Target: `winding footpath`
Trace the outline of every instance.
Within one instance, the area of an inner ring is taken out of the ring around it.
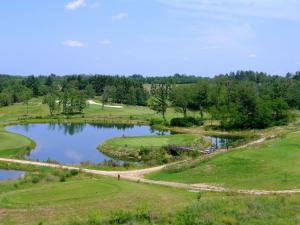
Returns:
[[[259,195],[282,194],[287,194],[300,193],[300,189],[284,190],[261,190],[233,189],[215,185],[200,183],[202,184],[187,184],[175,182],[159,181],[145,179],[144,175],[154,172],[159,171],[167,167],[169,165],[164,165],[145,169],[125,171],[109,171],[95,170],[82,168],[71,166],[55,164],[40,162],[24,160],[12,159],[4,158],[0,158],[0,162],[13,163],[45,167],[62,169],[69,170],[77,170],[84,173],[96,175],[108,176],[116,178],[120,177],[122,179],[135,182],[165,186],[186,189],[190,191],[200,191],[223,192],[227,192],[243,194]],[[262,137],[261,139],[254,141],[243,146],[238,147],[238,149],[262,143],[267,139]],[[213,154],[207,157],[211,157],[215,154]],[[226,150],[221,150],[223,152]]]

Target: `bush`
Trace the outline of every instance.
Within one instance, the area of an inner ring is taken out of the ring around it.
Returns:
[[[61,182],[65,182],[66,180],[66,178],[63,174],[61,177],[60,175],[59,181]]]
[[[41,179],[37,176],[33,176],[31,181],[32,181],[33,184],[35,184],[39,182],[40,180]]]
[[[128,212],[121,210],[117,210],[119,211],[112,212],[111,216],[110,223],[115,224],[123,224],[128,222],[132,220],[133,219],[133,215],[129,212]]]
[[[150,147],[147,147],[141,146],[139,153],[140,156],[148,156],[152,150]]]
[[[185,117],[181,118],[173,118],[170,123],[171,126],[176,127],[190,127],[195,125],[200,126],[204,124],[204,121],[200,118],[188,117]]]
[[[79,174],[79,171],[77,170],[70,170],[70,172],[71,176],[75,176]]]
[[[164,120],[160,119],[156,119],[152,118],[150,121],[150,126],[159,125],[163,124],[164,122]]]

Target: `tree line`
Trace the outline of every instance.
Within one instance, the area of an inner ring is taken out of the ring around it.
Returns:
[[[218,120],[223,128],[233,129],[263,128],[275,125],[286,124],[290,118],[289,109],[300,109],[300,72],[289,73],[285,76],[269,75],[265,73],[250,71],[239,71],[230,73],[218,75],[212,78],[190,76],[177,74],[173,76],[163,77],[144,77],[140,75],[124,76],[94,75],[80,75],[58,76],[52,74],[48,76],[30,76],[26,77],[18,76],[0,75],[0,106],[7,106],[17,102],[23,102],[28,105],[28,101],[33,97],[43,97],[49,108],[51,114],[58,113],[70,114],[81,113],[86,106],[86,100],[100,95],[103,104],[112,103],[147,106],[161,114],[165,120],[168,108],[172,106],[182,113],[183,117],[187,117],[188,111],[192,110],[199,112],[199,118],[204,119],[204,113],[209,113],[211,121]]]

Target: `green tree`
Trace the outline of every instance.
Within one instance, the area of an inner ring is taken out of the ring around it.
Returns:
[[[132,87],[130,87],[128,93],[126,95],[126,104],[132,105],[136,105],[137,103],[136,88]]]
[[[88,84],[85,88],[85,95],[89,98],[94,98],[96,94],[94,88],[93,90],[93,86],[90,84]]]
[[[272,101],[271,109],[272,107],[272,118],[275,123],[274,125],[282,125],[287,124],[287,123],[289,119],[288,104],[284,101],[285,100],[281,98],[277,98]]]
[[[5,90],[1,92],[0,95],[0,106],[7,106],[11,105],[13,100],[12,97],[11,93],[7,90]]]
[[[206,81],[202,81],[204,82],[198,82],[198,84],[197,85],[193,87],[192,96],[192,101],[191,105],[195,107],[193,108],[199,109],[201,118],[202,120],[204,116],[204,111],[208,109],[209,104],[208,104],[209,86],[208,82]]]
[[[178,111],[182,112],[184,117],[188,116],[187,115],[187,111],[189,106],[192,102],[193,91],[190,85],[180,85],[172,89],[170,96],[170,99],[175,107],[179,110]]]
[[[59,98],[57,93],[53,91],[49,93],[45,96],[44,100],[44,104],[45,103],[48,105],[49,109],[50,115],[53,115],[55,111],[59,111]]]
[[[20,99],[26,106],[26,112],[28,116],[29,108],[29,101],[32,97],[33,95],[32,90],[29,89],[29,88],[26,88],[22,89],[22,90],[20,94]]]
[[[158,113],[161,113],[164,120],[165,120],[165,116],[167,109],[169,106],[169,97],[171,90],[171,85],[168,83],[162,83],[160,84],[152,84],[151,87],[151,94],[152,98],[148,101],[148,105],[150,108]]]
[[[101,95],[102,101],[102,109],[104,109],[104,105],[108,103],[111,98],[112,102],[116,97],[116,95],[117,89],[113,86],[106,86],[104,89],[102,96]]]

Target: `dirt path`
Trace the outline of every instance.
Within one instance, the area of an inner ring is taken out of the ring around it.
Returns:
[[[117,177],[119,175],[129,177],[139,177],[139,178],[146,174],[157,171],[161,170],[167,166],[168,165],[164,165],[150,168],[137,170],[121,171],[106,171],[98,170],[86,169],[78,167],[72,166],[62,165],[49,163],[33,161],[24,160],[12,159],[4,158],[0,158],[0,161],[10,163],[14,163],[26,165],[40,166],[44,167],[55,168],[70,170],[79,170],[86,173],[100,175]]]
[[[119,174],[122,180],[123,179],[136,182],[159,185],[178,188],[186,189],[192,191],[201,191],[224,192],[231,192],[245,194],[260,195],[279,194],[283,194],[300,193],[300,189],[286,190],[279,190],[275,191],[269,190],[242,190],[226,188],[220,186],[207,184],[187,184],[175,182],[160,181],[156,181],[143,178],[143,175],[153,172],[158,171],[166,167],[166,165],[145,169],[128,171],[104,171],[88,169],[83,169],[78,167],[62,165],[53,164],[47,163],[12,159],[0,158],[0,161],[4,162],[38,166],[71,170],[79,170],[82,172],[89,174],[108,176],[117,178]]]
[[[121,109],[125,107],[118,105],[104,105],[104,107],[109,108],[117,108]],[[102,106],[102,104],[100,103],[98,103],[92,100],[88,100],[87,102],[92,105],[97,105]]]
[[[145,179],[144,175],[154,172],[159,171],[167,167],[169,165],[164,165],[145,169],[125,171],[103,171],[99,170],[85,169],[73,166],[55,164],[40,162],[24,160],[10,159],[4,158],[0,158],[0,161],[10,163],[14,163],[26,165],[40,166],[44,167],[55,168],[70,170],[79,170],[82,172],[89,174],[108,176],[117,178],[120,174],[121,179],[137,182],[166,186],[170,187],[181,188],[186,189],[192,191],[201,191],[224,192],[228,192],[244,194],[259,195],[282,194],[287,194],[300,193],[300,189],[284,190],[255,190],[237,189],[225,188],[221,186],[214,185],[201,183],[202,184],[187,184],[175,182],[159,181]],[[267,138],[262,138],[238,147],[234,149],[244,148],[249,146],[263,143]],[[208,155],[205,157],[211,157],[217,153],[216,151],[214,154]],[[219,153],[226,151],[227,150],[220,150]]]

